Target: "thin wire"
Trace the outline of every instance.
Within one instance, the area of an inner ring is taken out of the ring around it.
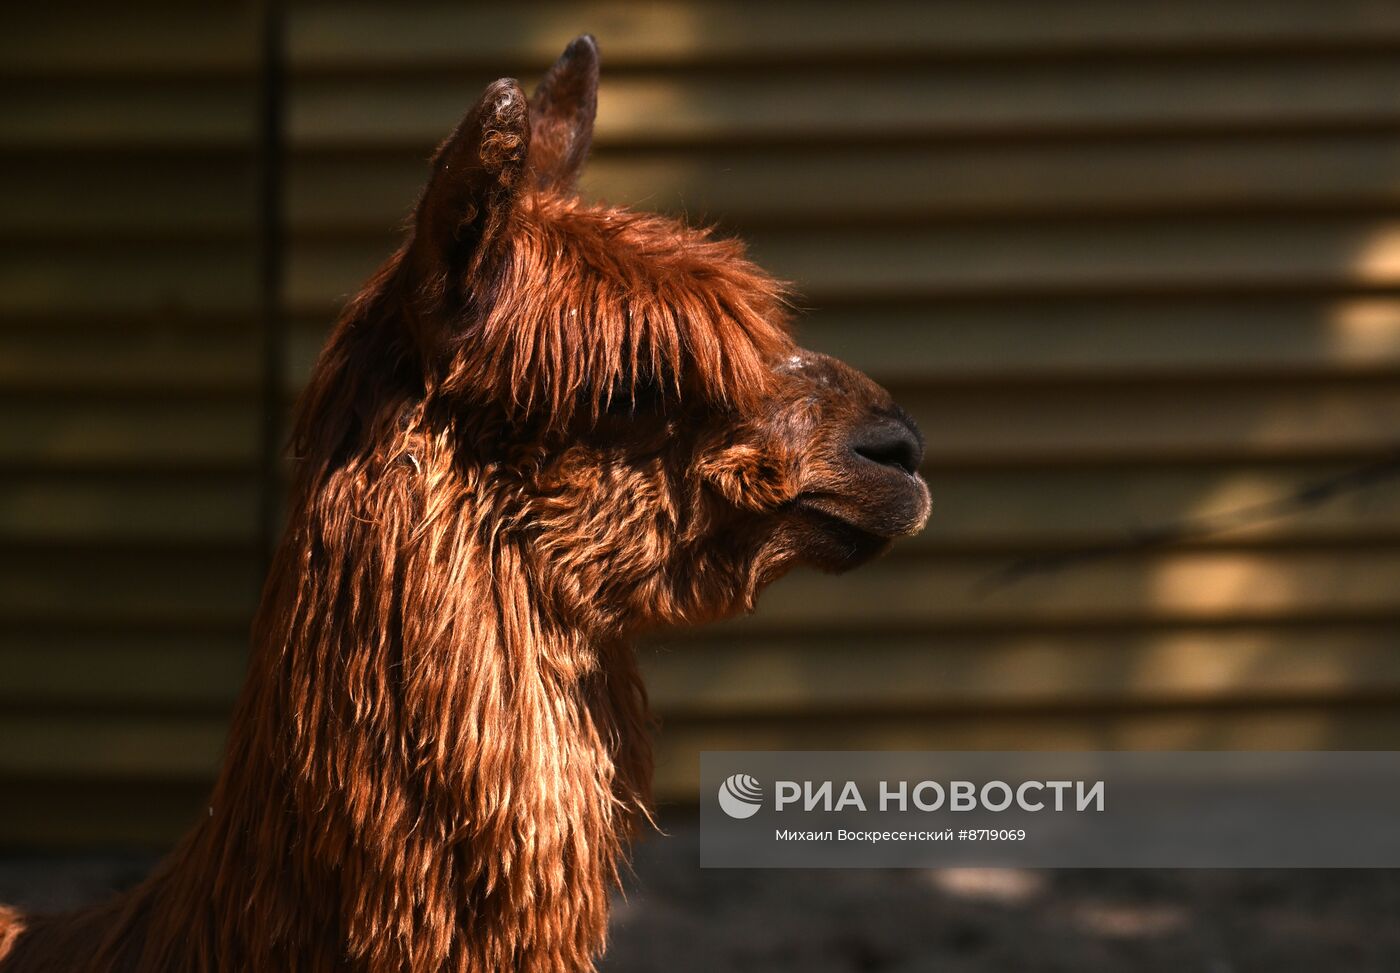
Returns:
[[[1400,446],[1382,458],[1329,477],[1310,482],[1277,498],[1216,514],[1178,519],[1147,528],[1130,530],[1123,539],[1057,553],[1026,557],[1013,562],[977,582],[973,591],[979,596],[986,596],[1032,577],[1054,573],[1113,557],[1204,539],[1297,515],[1327,504],[1339,498],[1400,477]]]

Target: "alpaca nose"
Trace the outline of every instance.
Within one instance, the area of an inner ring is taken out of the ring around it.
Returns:
[[[924,446],[922,439],[909,421],[902,418],[882,418],[857,429],[850,442],[851,451],[864,459],[885,466],[893,467],[911,475],[916,473],[923,458]]]

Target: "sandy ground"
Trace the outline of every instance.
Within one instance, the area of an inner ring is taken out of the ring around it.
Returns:
[[[860,971],[980,973],[995,971],[1171,971],[1177,973],[1400,971],[1400,871],[1013,870],[793,871],[700,870],[694,824],[670,822],[671,838],[648,841],[636,851],[636,876],[614,914],[613,945],[604,969],[613,973],[717,971]]]
[[[639,846],[626,897],[616,904],[611,949],[602,967],[605,973],[759,971],[815,973],[846,971],[989,973],[993,971],[1118,971],[1334,973],[1400,971],[1400,871],[1075,871],[959,870],[917,871],[797,871],[699,870],[695,824],[686,818],[666,821],[669,837],[651,839]],[[0,858],[0,900],[47,910],[70,907],[139,880],[151,862],[143,856],[33,857]]]

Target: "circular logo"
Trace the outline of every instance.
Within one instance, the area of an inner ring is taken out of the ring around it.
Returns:
[[[719,804],[724,812],[732,818],[741,819],[751,817],[760,809],[763,796],[762,788],[758,780],[748,774],[735,774],[727,778],[720,786],[718,793]]]

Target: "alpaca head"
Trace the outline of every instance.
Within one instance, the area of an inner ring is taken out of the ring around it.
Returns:
[[[534,580],[570,618],[591,628],[626,633],[665,624],[705,620],[747,609],[762,586],[799,563],[837,572],[859,565],[923,526],[930,506],[927,488],[917,472],[924,445],[914,425],[883,388],[842,362],[799,348],[788,331],[781,286],[746,258],[742,245],[664,217],[582,202],[573,188],[591,142],[598,76],[598,50],[589,36],[572,43],[529,100],[514,80],[495,81],[439,149],[396,272],[406,300],[408,358],[417,363],[425,396],[465,430],[454,462],[505,484],[513,505],[509,520],[524,538]]]

